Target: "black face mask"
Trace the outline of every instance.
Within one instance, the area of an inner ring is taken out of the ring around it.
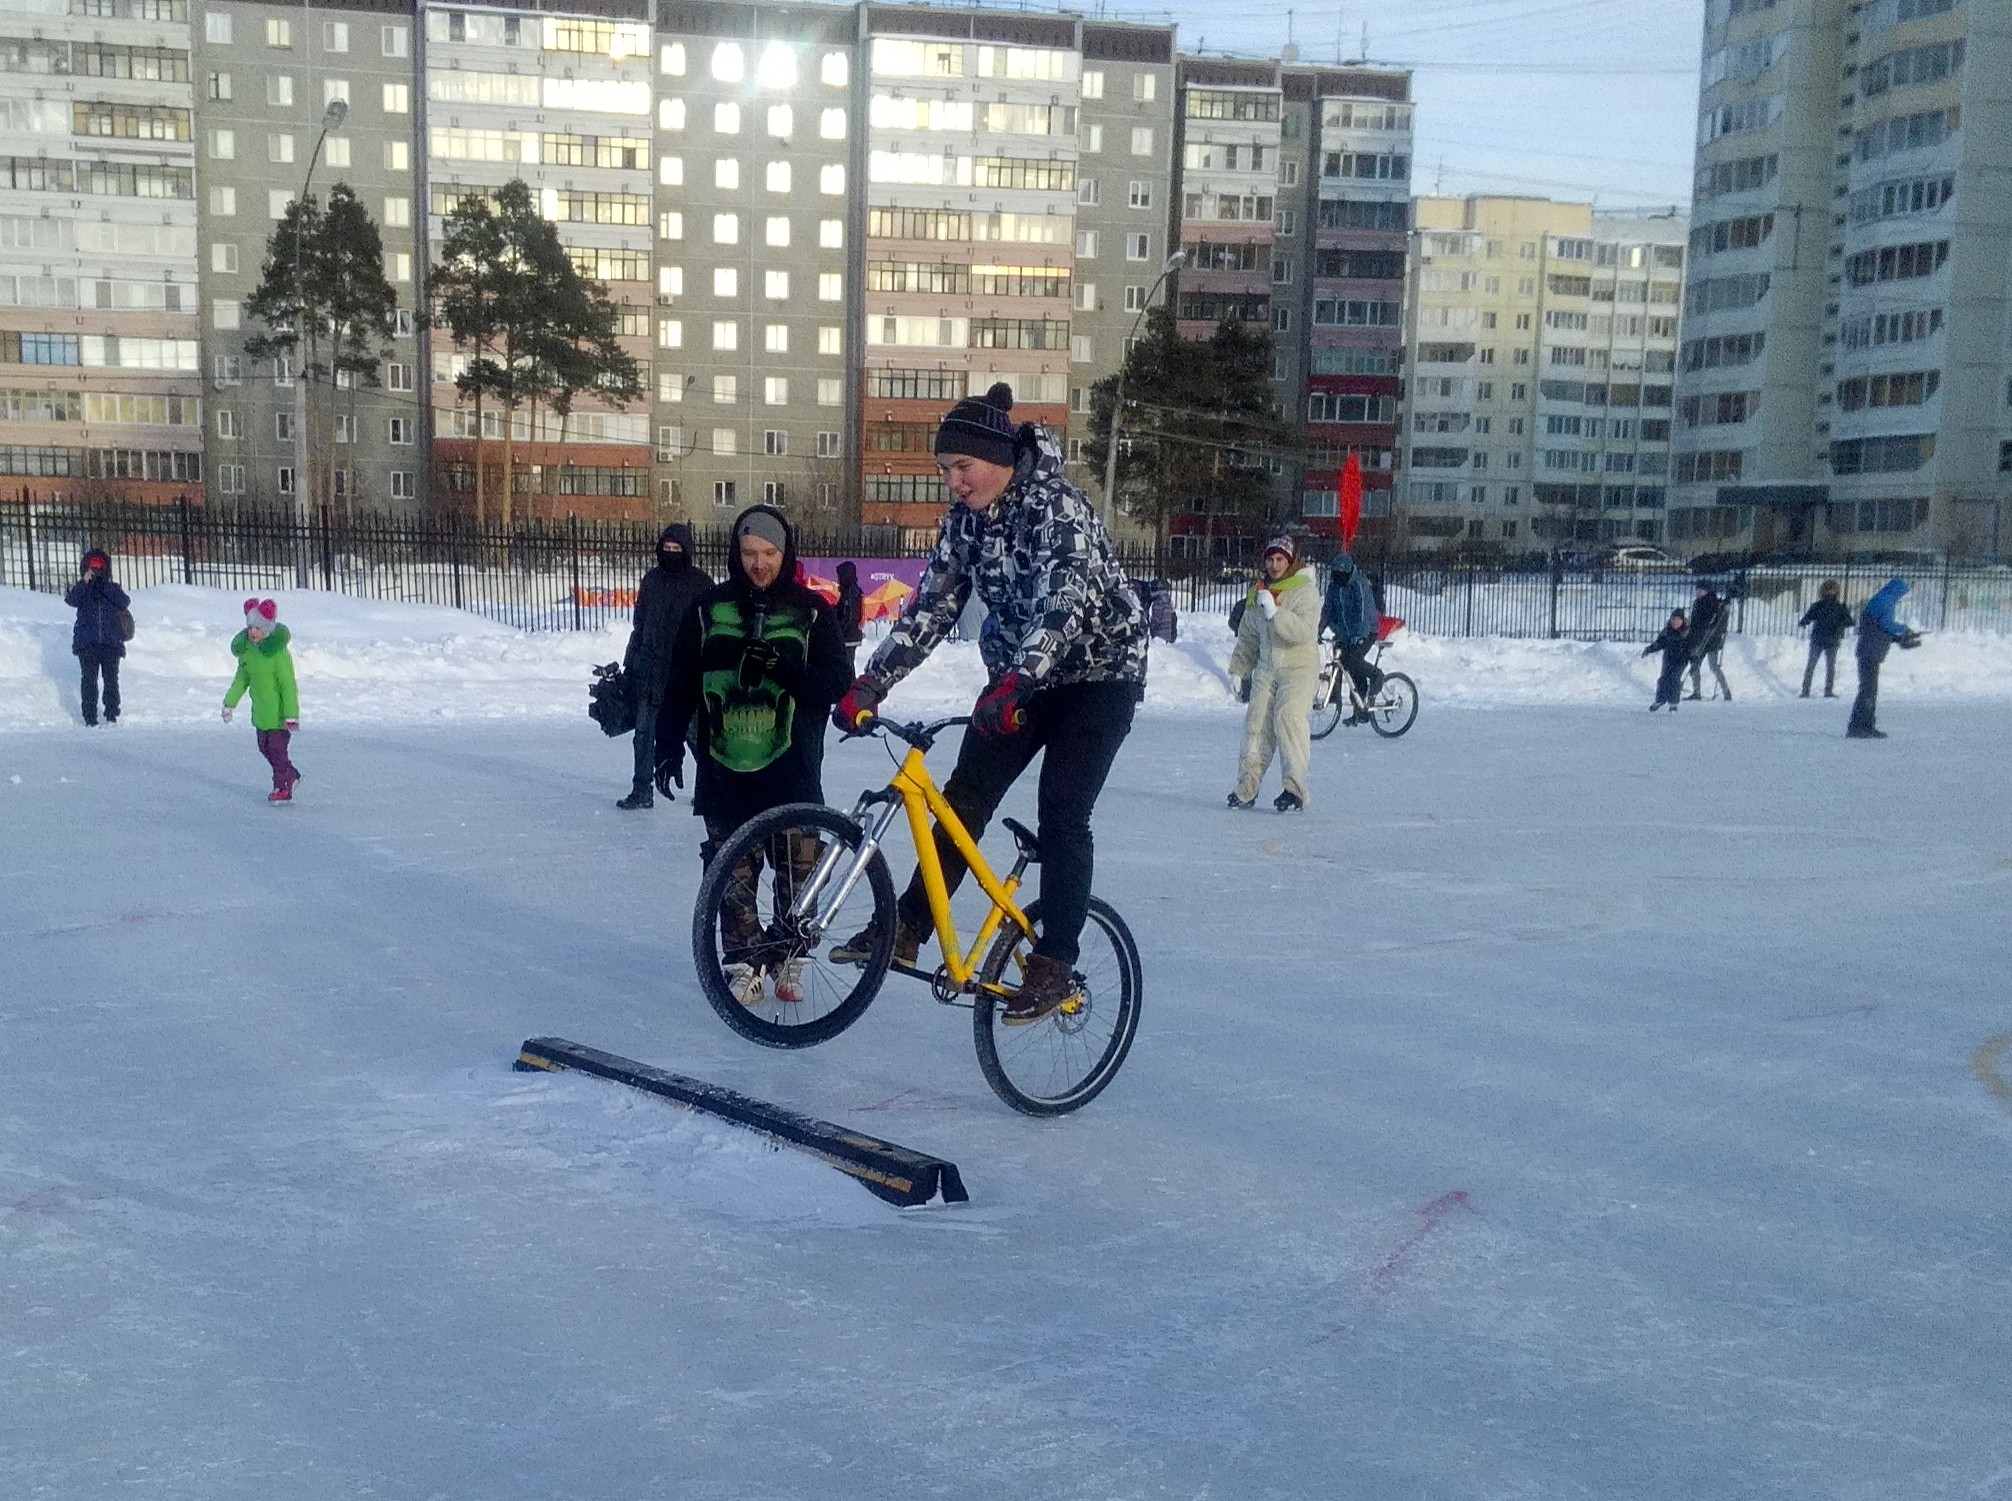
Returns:
[[[659,564],[667,571],[675,572],[689,566],[689,555],[681,551],[675,552],[668,550],[659,552]]]

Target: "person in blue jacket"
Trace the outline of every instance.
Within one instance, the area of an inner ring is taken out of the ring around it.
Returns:
[[[87,727],[98,725],[101,677],[105,724],[117,723],[121,710],[119,664],[126,651],[119,616],[131,606],[128,594],[111,579],[109,555],[94,547],[83,556],[79,581],[68,590],[64,601],[78,612],[73,628],[72,652],[80,662],[82,719]]]
[[[1900,577],[1893,577],[1865,603],[1860,612],[1855,651],[1859,683],[1846,735],[1851,738],[1886,738],[1885,733],[1876,728],[1875,720],[1879,670],[1891,647],[1896,643],[1908,650],[1920,644],[1920,635],[1900,622],[1897,613],[1900,602],[1910,588]]]
[[[1371,699],[1382,684],[1383,674],[1368,661],[1367,653],[1378,637],[1381,617],[1370,582],[1346,551],[1336,554],[1330,565],[1330,583],[1322,604],[1320,628],[1323,633],[1332,631],[1343,667],[1364,699]],[[1363,716],[1351,714],[1348,724],[1362,723]],[[1338,702],[1340,691],[1338,678],[1332,700]]]

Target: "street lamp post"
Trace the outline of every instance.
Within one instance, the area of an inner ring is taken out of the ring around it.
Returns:
[[[1104,520],[1107,529],[1115,527],[1116,507],[1116,478],[1119,434],[1124,394],[1124,382],[1130,347],[1159,287],[1183,262],[1184,254],[1177,252],[1168,257],[1157,278],[1147,292],[1130,334],[1122,347],[1111,419],[1107,436],[1107,453],[1103,489]]]
[[[312,177],[328,133],[345,121],[348,106],[342,99],[329,101],[305,174],[296,213],[295,252],[295,280],[299,309],[297,317],[294,382],[294,435],[296,460],[294,478],[295,517],[305,546],[310,513],[306,484],[310,469],[308,449],[307,343],[311,318],[311,304],[304,272],[304,226]],[[305,587],[305,551],[297,555],[297,586]]]

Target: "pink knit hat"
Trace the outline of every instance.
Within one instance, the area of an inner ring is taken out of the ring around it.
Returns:
[[[270,634],[278,623],[276,601],[270,599],[260,600],[255,597],[245,600],[245,626],[247,630],[255,628],[266,634]]]

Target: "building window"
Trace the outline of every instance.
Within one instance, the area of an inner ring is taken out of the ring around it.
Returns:
[[[820,248],[833,249],[843,249],[843,221],[836,219],[820,220],[819,231],[819,240]]]
[[[789,329],[787,324],[773,323],[765,325],[764,333],[764,350],[769,353],[787,353],[789,346]]]
[[[818,353],[822,355],[837,356],[842,354],[842,329],[837,326],[825,325],[818,329]]]
[[[738,399],[738,391],[737,376],[730,374],[717,374],[712,378],[713,396],[715,404],[728,405],[735,404]]]
[[[413,444],[414,420],[406,417],[389,418],[387,425],[387,439],[390,444],[398,446]]]
[[[710,70],[713,78],[717,81],[733,83],[742,81],[745,74],[745,60],[743,50],[736,42],[720,42],[713,48],[710,61]]]
[[[1154,130],[1150,127],[1134,127],[1131,132],[1131,153],[1136,156],[1151,156],[1154,148]]]
[[[842,457],[842,447],[841,434],[837,432],[821,431],[816,434],[816,457],[830,459]]]
[[[829,272],[819,274],[819,300],[829,302],[838,302],[843,300],[843,278],[841,273]]]
[[[1150,209],[1152,205],[1152,184],[1147,181],[1132,180],[1129,184],[1129,207],[1133,209]]]
[[[687,55],[685,46],[682,42],[664,43],[660,49],[660,72],[666,76],[683,77],[687,69]]]
[[[265,40],[268,47],[288,50],[291,46],[291,20],[280,18],[272,18],[265,21]]]
[[[787,456],[788,450],[787,431],[770,429],[764,431],[764,452],[766,456],[773,457]]]
[[[731,245],[739,242],[738,214],[727,213],[713,215],[713,239],[715,243]]]
[[[386,25],[381,28],[380,42],[382,56],[389,58],[406,58],[409,54],[409,39],[408,28],[402,25]]]
[[[764,296],[771,300],[787,300],[790,294],[790,272],[771,270],[764,273]]]
[[[715,351],[728,352],[736,350],[738,346],[738,322],[734,320],[719,320],[712,324],[712,346]]]
[[[1150,73],[1141,73],[1134,76],[1133,83],[1133,99],[1138,102],[1150,102],[1156,98],[1156,76]]]
[[[232,15],[226,11],[211,10],[205,13],[205,41],[214,45],[229,45],[232,41]]]
[[[716,190],[737,191],[739,187],[739,163],[737,158],[721,158],[714,161]]]
[[[731,299],[738,297],[738,268],[728,267],[718,267],[713,270],[713,294],[720,298]]]
[[[790,243],[790,219],[786,216],[772,216],[767,218],[765,226],[765,242],[769,247],[786,248]]]
[[[844,140],[846,135],[846,111],[842,108],[832,107],[820,111],[820,138],[826,140]]]
[[[216,71],[208,74],[207,81],[207,98],[213,102],[230,102],[233,98],[233,88],[232,75],[227,71]]]
[[[764,482],[763,491],[764,503],[780,508],[786,505],[786,486],[784,482],[776,481]]]
[[[659,239],[676,241],[682,240],[684,235],[683,214],[679,211],[664,211],[659,214],[657,230]]]
[[[731,480],[722,480],[714,482],[713,493],[714,505],[721,507],[731,507],[737,504],[737,493],[736,482]],[[728,434],[729,444],[732,434]]]
[[[682,186],[684,181],[684,164],[681,156],[665,155],[660,157],[658,162],[659,184],[666,186]]]
[[[817,383],[817,405],[835,407],[842,404],[842,396],[843,382],[836,378],[820,378]]]
[[[825,53],[820,63],[820,78],[825,85],[837,88],[847,87],[849,79],[849,57],[842,50]]]
[[[711,452],[718,457],[731,457],[737,454],[737,431],[732,428],[713,428],[711,435]]]
[[[764,404],[772,406],[787,406],[789,397],[789,382],[787,377],[764,377]]]
[[[785,161],[775,161],[767,164],[765,171],[765,187],[770,193],[787,194],[792,190],[792,177],[791,164]]]
[[[1080,258],[1094,258],[1097,254],[1097,242],[1098,232],[1093,230],[1078,230],[1076,237],[1076,255]]]
[[[841,197],[845,194],[845,167],[841,164],[826,164],[819,168],[819,188],[821,195]]]
[[[410,96],[409,85],[387,83],[382,86],[382,103],[383,111],[388,114],[406,114],[410,112]]]
[[[292,466],[279,466],[276,471],[276,488],[279,494],[291,495],[294,491],[294,470]]]

